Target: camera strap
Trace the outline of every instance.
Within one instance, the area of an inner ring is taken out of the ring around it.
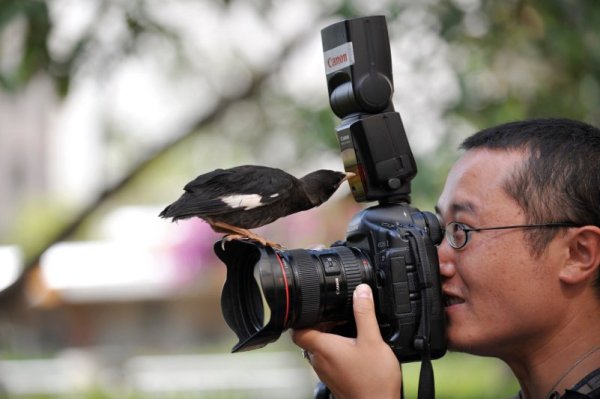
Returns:
[[[421,366],[419,380],[418,395],[418,399],[434,399],[435,395],[435,388],[433,368],[431,360],[430,339],[430,335],[431,325],[430,316],[432,304],[432,298],[431,291],[433,287],[432,276],[425,266],[429,264],[429,260],[423,239],[425,235],[421,229],[414,229],[412,228],[407,231],[415,238],[413,242],[416,246],[419,258],[417,270],[418,276],[420,282],[421,298],[421,317],[419,323],[418,331],[414,341],[414,345],[417,350],[421,351]]]

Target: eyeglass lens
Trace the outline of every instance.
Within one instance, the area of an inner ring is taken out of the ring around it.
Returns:
[[[467,234],[465,230],[463,230],[462,226],[455,222],[451,222],[446,227],[446,237],[451,245],[451,246],[455,248],[459,248],[465,245],[467,238]]]

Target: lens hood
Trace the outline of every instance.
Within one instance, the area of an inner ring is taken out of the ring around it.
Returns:
[[[245,240],[217,241],[214,246],[215,253],[226,266],[227,274],[221,297],[221,307],[224,318],[228,325],[237,335],[239,342],[232,348],[232,352],[244,351],[257,349],[277,340],[285,329],[289,316],[289,286],[282,261],[271,247],[266,247],[253,241]],[[270,314],[269,320],[265,320],[266,313]],[[257,274],[260,279],[260,287],[256,279]]]

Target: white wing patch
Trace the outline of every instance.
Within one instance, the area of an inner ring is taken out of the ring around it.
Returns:
[[[262,196],[255,194],[237,194],[219,198],[229,206],[233,208],[244,208],[245,211],[251,209],[265,205],[261,202]]]

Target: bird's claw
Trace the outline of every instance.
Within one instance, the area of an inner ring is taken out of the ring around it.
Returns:
[[[227,239],[226,241],[226,236],[221,239],[221,247],[222,251],[226,252],[225,251],[225,243],[229,241]]]
[[[225,235],[221,240],[221,247],[224,252],[225,250],[225,244],[234,240],[247,239],[245,236],[237,234],[227,234],[229,235]]]

